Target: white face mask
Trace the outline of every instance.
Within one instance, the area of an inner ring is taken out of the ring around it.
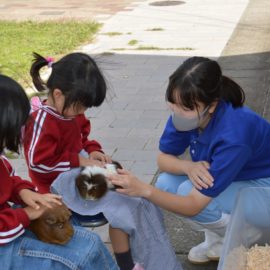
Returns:
[[[190,118],[185,117],[175,113],[174,111],[172,114],[172,121],[175,128],[179,131],[189,131],[198,128],[199,126],[200,121],[204,118],[208,111],[209,107],[208,105],[203,112],[202,112],[198,115],[194,117]]]

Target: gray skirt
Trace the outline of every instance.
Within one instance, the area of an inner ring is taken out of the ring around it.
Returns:
[[[112,227],[121,229],[129,235],[130,246],[134,262],[139,262],[147,270],[177,270],[182,269],[180,262],[178,262],[174,251],[170,243],[164,224],[161,210],[156,206],[144,198],[126,196],[113,191],[108,191],[104,197],[96,201],[90,201],[82,199],[79,194],[75,185],[75,179],[81,170],[77,168],[64,173],[60,174],[50,187],[52,191],[61,195],[65,204],[73,211],[81,215],[95,215],[102,212]]]

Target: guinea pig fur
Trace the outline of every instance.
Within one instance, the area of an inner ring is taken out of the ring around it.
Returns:
[[[117,173],[118,168],[122,169],[122,166],[117,162],[113,161],[113,164],[106,164],[105,168],[95,166],[91,166],[83,167],[80,174],[76,177],[76,186],[81,197],[86,200],[95,200],[99,199],[104,196],[109,189],[112,190],[119,187],[113,185],[107,178],[108,175]]]
[[[64,205],[56,205],[53,209],[48,209],[44,212],[42,216],[35,220],[31,221],[29,228],[36,236],[40,240],[47,243],[63,245],[67,243],[72,237],[74,233],[74,230],[70,221],[71,213],[69,209]]]

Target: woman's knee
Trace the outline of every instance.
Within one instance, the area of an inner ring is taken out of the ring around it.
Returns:
[[[191,181],[189,180],[187,180],[181,184],[178,188],[177,193],[178,194],[182,196],[187,196],[191,191],[193,187],[193,185]]]
[[[167,188],[167,181],[168,177],[166,176],[169,174],[165,173],[161,173],[158,177],[156,183],[155,182],[155,187],[162,190],[166,190]]]
[[[176,175],[164,172],[159,175],[155,184],[155,187],[164,191],[170,192],[172,193],[176,193],[179,185],[188,178],[184,175]]]

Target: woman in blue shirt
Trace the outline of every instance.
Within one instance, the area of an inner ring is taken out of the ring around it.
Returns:
[[[133,196],[142,196],[161,207],[187,217],[191,225],[195,229],[205,231],[205,241],[190,250],[188,257],[191,262],[202,263],[218,259],[222,245],[227,224],[238,192],[241,188],[255,186],[270,187],[270,123],[243,105],[245,98],[244,92],[238,84],[222,74],[221,68],[216,61],[201,57],[192,57],[187,60],[170,76],[169,83],[166,93],[166,99],[172,112],[160,140],[160,153],[158,157],[158,166],[162,172],[158,178],[156,188],[141,181],[127,171],[120,170],[120,175],[111,177],[113,183],[123,187],[119,192]],[[187,148],[189,148],[191,160],[180,159],[179,155],[183,154]]]

